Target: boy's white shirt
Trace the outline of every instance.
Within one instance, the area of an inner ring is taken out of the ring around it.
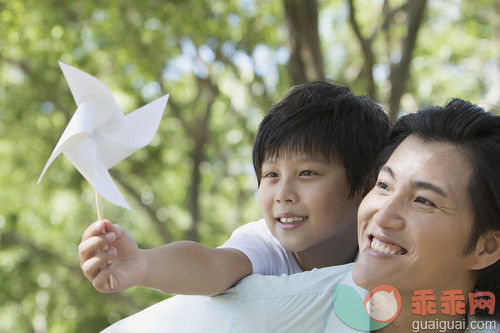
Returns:
[[[280,243],[278,239],[274,237],[268,228],[264,219],[248,223],[236,229],[231,236],[220,248],[233,248],[242,252],[248,257],[252,264],[254,274],[272,275],[291,274],[298,273],[303,271],[297,262],[292,252],[285,250]]]

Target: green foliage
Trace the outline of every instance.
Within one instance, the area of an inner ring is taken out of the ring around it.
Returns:
[[[78,265],[77,249],[83,230],[96,219],[93,190],[62,156],[54,162],[40,185],[36,182],[47,159],[76,107],[57,62],[62,61],[98,77],[111,89],[125,114],[166,93],[172,94],[162,123],[152,143],[112,169],[113,175],[134,210],[128,212],[103,201],[105,217],[124,226],[144,249],[195,235],[205,244],[215,246],[223,242],[235,227],[261,216],[254,198],[256,189],[251,160],[252,143],[258,125],[265,111],[289,90],[287,36],[281,1],[100,1],[10,0],[0,5],[0,210],[0,332],[94,332],[167,296],[154,291],[137,289],[111,295],[100,295],[83,276]],[[479,2],[432,1],[415,52],[408,92],[402,104],[405,111],[427,104],[443,103],[451,95],[489,104],[498,103],[498,63],[498,11],[488,9],[495,1],[483,0]],[[323,1],[321,5],[321,28],[328,76],[352,85],[357,93],[363,93],[362,58],[349,25],[347,7],[344,1]],[[384,74],[390,65],[392,45],[377,36],[378,83],[382,102],[386,100],[388,80]],[[358,8],[372,8],[360,17],[365,33],[373,27],[370,12],[380,10],[378,2],[359,0]],[[406,34],[402,26],[394,25],[391,31],[395,39]],[[195,187],[194,174],[200,177]]]
[[[391,112],[408,113],[426,105],[443,104],[451,97],[468,99],[488,109],[496,109],[500,102],[499,86],[500,50],[498,40],[500,28],[500,4],[492,0],[470,1],[458,0],[454,1],[435,0],[427,2],[424,21],[419,31],[416,48],[413,53],[407,90],[402,99],[400,109]],[[390,96],[391,80],[390,76],[392,67],[399,64],[403,50],[402,42],[407,34],[407,24],[409,17],[402,11],[410,1],[393,0],[389,1],[354,0],[358,15],[358,23],[365,38],[371,38],[375,60],[373,73],[377,86],[377,101],[387,106]],[[327,67],[327,76],[351,85],[357,93],[366,93],[366,76],[362,70],[365,63],[361,49],[350,25],[346,24],[349,20],[349,12],[348,1],[327,1],[323,3],[320,25],[324,32],[322,41]],[[395,12],[391,19],[387,20],[388,12]]]

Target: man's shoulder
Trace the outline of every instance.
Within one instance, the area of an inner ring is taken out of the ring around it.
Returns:
[[[241,296],[248,297],[253,297],[250,295],[261,295],[266,294],[267,297],[285,297],[295,295],[313,293],[328,292],[334,290],[337,284],[343,281],[348,274],[351,274],[354,263],[344,265],[334,266],[288,275],[284,274],[277,276],[266,276],[258,274],[253,274],[243,279],[234,287],[236,292]]]

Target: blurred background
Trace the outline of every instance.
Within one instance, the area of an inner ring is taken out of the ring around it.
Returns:
[[[110,88],[125,114],[167,93],[171,95],[161,125],[152,143],[111,169],[113,177],[134,210],[128,212],[103,200],[104,217],[124,226],[144,249],[181,239],[192,239],[214,247],[221,244],[237,226],[261,217],[255,200],[256,188],[251,158],[253,140],[259,123],[266,111],[284,96],[294,84],[316,79],[337,80],[349,85],[358,94],[367,94],[390,110],[392,119],[427,105],[444,103],[451,97],[461,97],[494,111],[500,103],[500,1],[490,0],[171,0],[116,1],[0,0],[0,332],[97,332],[115,322],[169,296],[155,291],[137,288],[111,295],[100,295],[80,272],[77,249],[83,231],[96,219],[93,189],[64,157],[59,157],[52,165],[39,186],[36,182],[47,159],[76,108],[75,103],[58,64],[62,61],[95,76]]]

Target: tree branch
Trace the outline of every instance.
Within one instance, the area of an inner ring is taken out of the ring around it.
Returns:
[[[427,0],[408,0],[407,17],[408,15],[407,34],[402,43],[401,59],[399,63],[392,63],[390,76],[391,84],[391,94],[389,102],[389,107],[391,111],[391,117],[393,121],[397,119],[402,95],[406,92],[410,69],[410,65],[412,57],[412,53],[415,47],[417,37],[423,18],[427,2]]]
[[[154,204],[148,205],[144,204],[141,199],[141,194],[131,186],[125,181],[120,173],[114,169],[110,169],[109,171],[113,178],[130,194],[139,205],[143,208],[150,218],[153,224],[165,243],[169,243],[173,241],[173,237],[168,229],[162,221],[158,219],[158,218],[156,213],[158,209]]]
[[[348,0],[349,8],[349,19],[354,32],[360,43],[361,49],[364,56],[364,70],[366,77],[366,87],[367,93],[372,99],[377,100],[377,96],[376,87],[373,75],[373,68],[375,64],[375,57],[372,48],[372,39],[374,36],[367,38],[363,37],[360,26],[357,20],[356,13],[356,9],[354,4],[354,0]]]

